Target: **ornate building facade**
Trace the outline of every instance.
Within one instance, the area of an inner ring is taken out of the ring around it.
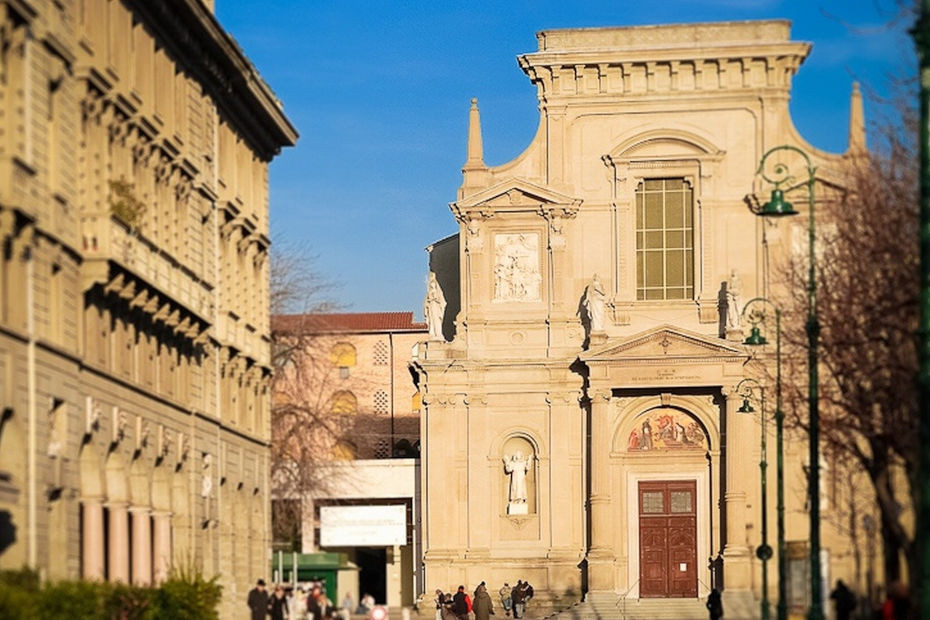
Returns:
[[[490,168],[483,160],[478,105],[472,100],[464,181],[451,208],[460,232],[430,247],[430,265],[447,299],[441,336],[426,343],[415,362],[424,404],[421,432],[425,589],[529,579],[536,589],[538,601],[559,608],[587,593],[594,602],[602,594],[611,614],[616,600],[705,598],[713,584],[725,588],[729,616],[757,615],[761,565],[754,555],[760,531],[759,418],[738,413],[737,382],[760,373],[738,330],[725,330],[727,284],[741,281],[742,302],[764,293],[763,226],[745,207],[744,196],[765,190],[755,175],[759,158],[770,147],[787,143],[810,153],[817,168],[817,200],[837,195],[848,155],[826,153],[806,143],[793,128],[788,108],[792,78],[810,51],[810,44],[791,41],[786,20],[545,31],[538,33],[538,51],[518,57],[520,66],[538,90],[540,125],[532,144],[512,162]],[[786,476],[789,548],[804,547],[807,537],[801,436],[790,441]],[[847,541],[825,524],[826,579],[851,572]],[[804,216],[769,233],[773,253],[789,251],[796,227],[805,227]],[[849,149],[864,146],[861,101],[854,95]],[[680,617],[706,617],[702,604],[680,609]],[[794,594],[803,607],[805,575],[798,575]],[[806,189],[790,186],[795,204],[806,204]],[[769,565],[771,600],[775,601],[775,558]],[[774,523],[774,483],[770,482],[769,523]]]
[[[97,578],[145,584],[164,578],[172,566],[191,566],[221,578],[226,613],[240,605],[248,584],[267,572],[270,525],[268,489],[270,334],[268,310],[268,162],[298,137],[277,99],[212,13],[212,1],[19,0],[0,3],[0,225],[4,248],[0,272],[0,382],[3,400],[0,427],[0,521],[4,532],[0,568],[34,566],[50,578]]]

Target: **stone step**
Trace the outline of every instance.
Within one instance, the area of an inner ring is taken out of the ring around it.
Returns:
[[[551,620],[702,620],[708,617],[704,599],[622,599],[614,596],[596,595],[583,602],[550,617]]]

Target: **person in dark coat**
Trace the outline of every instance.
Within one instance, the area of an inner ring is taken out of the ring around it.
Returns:
[[[453,596],[452,611],[459,620],[467,620],[468,616],[468,605],[464,586],[460,585],[455,595]]]
[[[706,606],[709,611],[709,616],[710,620],[717,620],[723,616],[723,609],[720,591],[714,588],[709,595],[706,604]]]
[[[313,620],[322,620],[328,616],[327,613],[328,612],[325,600],[322,594],[322,590],[319,586],[315,586],[312,591],[307,600],[307,612],[313,614]]]
[[[273,596],[270,598],[269,611],[272,620],[284,620],[286,616],[289,616],[289,609],[283,586],[278,585],[275,589]]]
[[[249,592],[247,602],[251,612],[251,620],[264,620],[267,618],[269,603],[269,595],[265,588],[265,583],[263,579],[259,579],[255,587]]]
[[[475,620],[490,620],[489,616],[494,614],[492,601],[487,589],[486,585],[482,582],[476,590],[473,605],[473,611],[475,616]]]
[[[516,584],[512,589],[511,594],[511,598],[513,606],[513,610],[514,618],[517,619],[523,617],[525,609],[525,597],[526,595],[525,586],[521,579]]]
[[[851,613],[855,610],[856,604],[856,598],[853,593],[842,580],[837,580],[835,588],[829,597],[835,602],[836,616],[836,620],[849,620]]]

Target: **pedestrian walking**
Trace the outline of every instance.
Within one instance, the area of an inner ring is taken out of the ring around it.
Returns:
[[[511,592],[511,588],[507,582],[505,582],[499,593],[502,607],[505,611],[506,617],[510,618],[510,613],[512,606]]]
[[[846,585],[842,580],[837,580],[835,588],[829,597],[835,602],[836,620],[849,620],[850,617],[856,606],[856,598],[854,594]]]
[[[452,611],[459,620],[467,620],[469,611],[468,596],[463,585],[460,585],[457,590],[456,594],[453,596]]]
[[[268,610],[272,620],[285,620],[285,616],[289,616],[289,610],[284,589],[280,584],[275,589],[274,594],[271,598]]]
[[[511,598],[513,606],[513,610],[514,618],[517,619],[524,617],[525,605],[525,595],[524,586],[522,580],[518,580],[518,581],[511,591]]]
[[[444,604],[445,596],[441,589],[436,589],[434,601],[435,605],[435,620],[442,620],[442,613]]]
[[[247,604],[250,610],[251,616],[251,620],[266,620],[269,606],[269,595],[265,587],[265,581],[259,578],[255,587],[248,593]]]
[[[453,597],[451,593],[445,593],[443,596],[443,601],[441,613],[441,620],[457,620],[457,617],[452,609],[453,605]]]
[[[706,606],[709,612],[709,616],[710,620],[717,620],[723,616],[723,609],[720,591],[714,588],[709,595],[706,604]]]
[[[476,590],[473,605],[475,620],[490,620],[490,615],[494,614],[493,606],[491,598],[487,590],[486,584],[483,581]]]

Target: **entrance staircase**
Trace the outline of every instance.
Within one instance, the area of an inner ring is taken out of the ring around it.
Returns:
[[[704,620],[709,616],[703,599],[638,599],[620,598],[614,593],[588,593],[584,601],[549,617],[549,620]]]

